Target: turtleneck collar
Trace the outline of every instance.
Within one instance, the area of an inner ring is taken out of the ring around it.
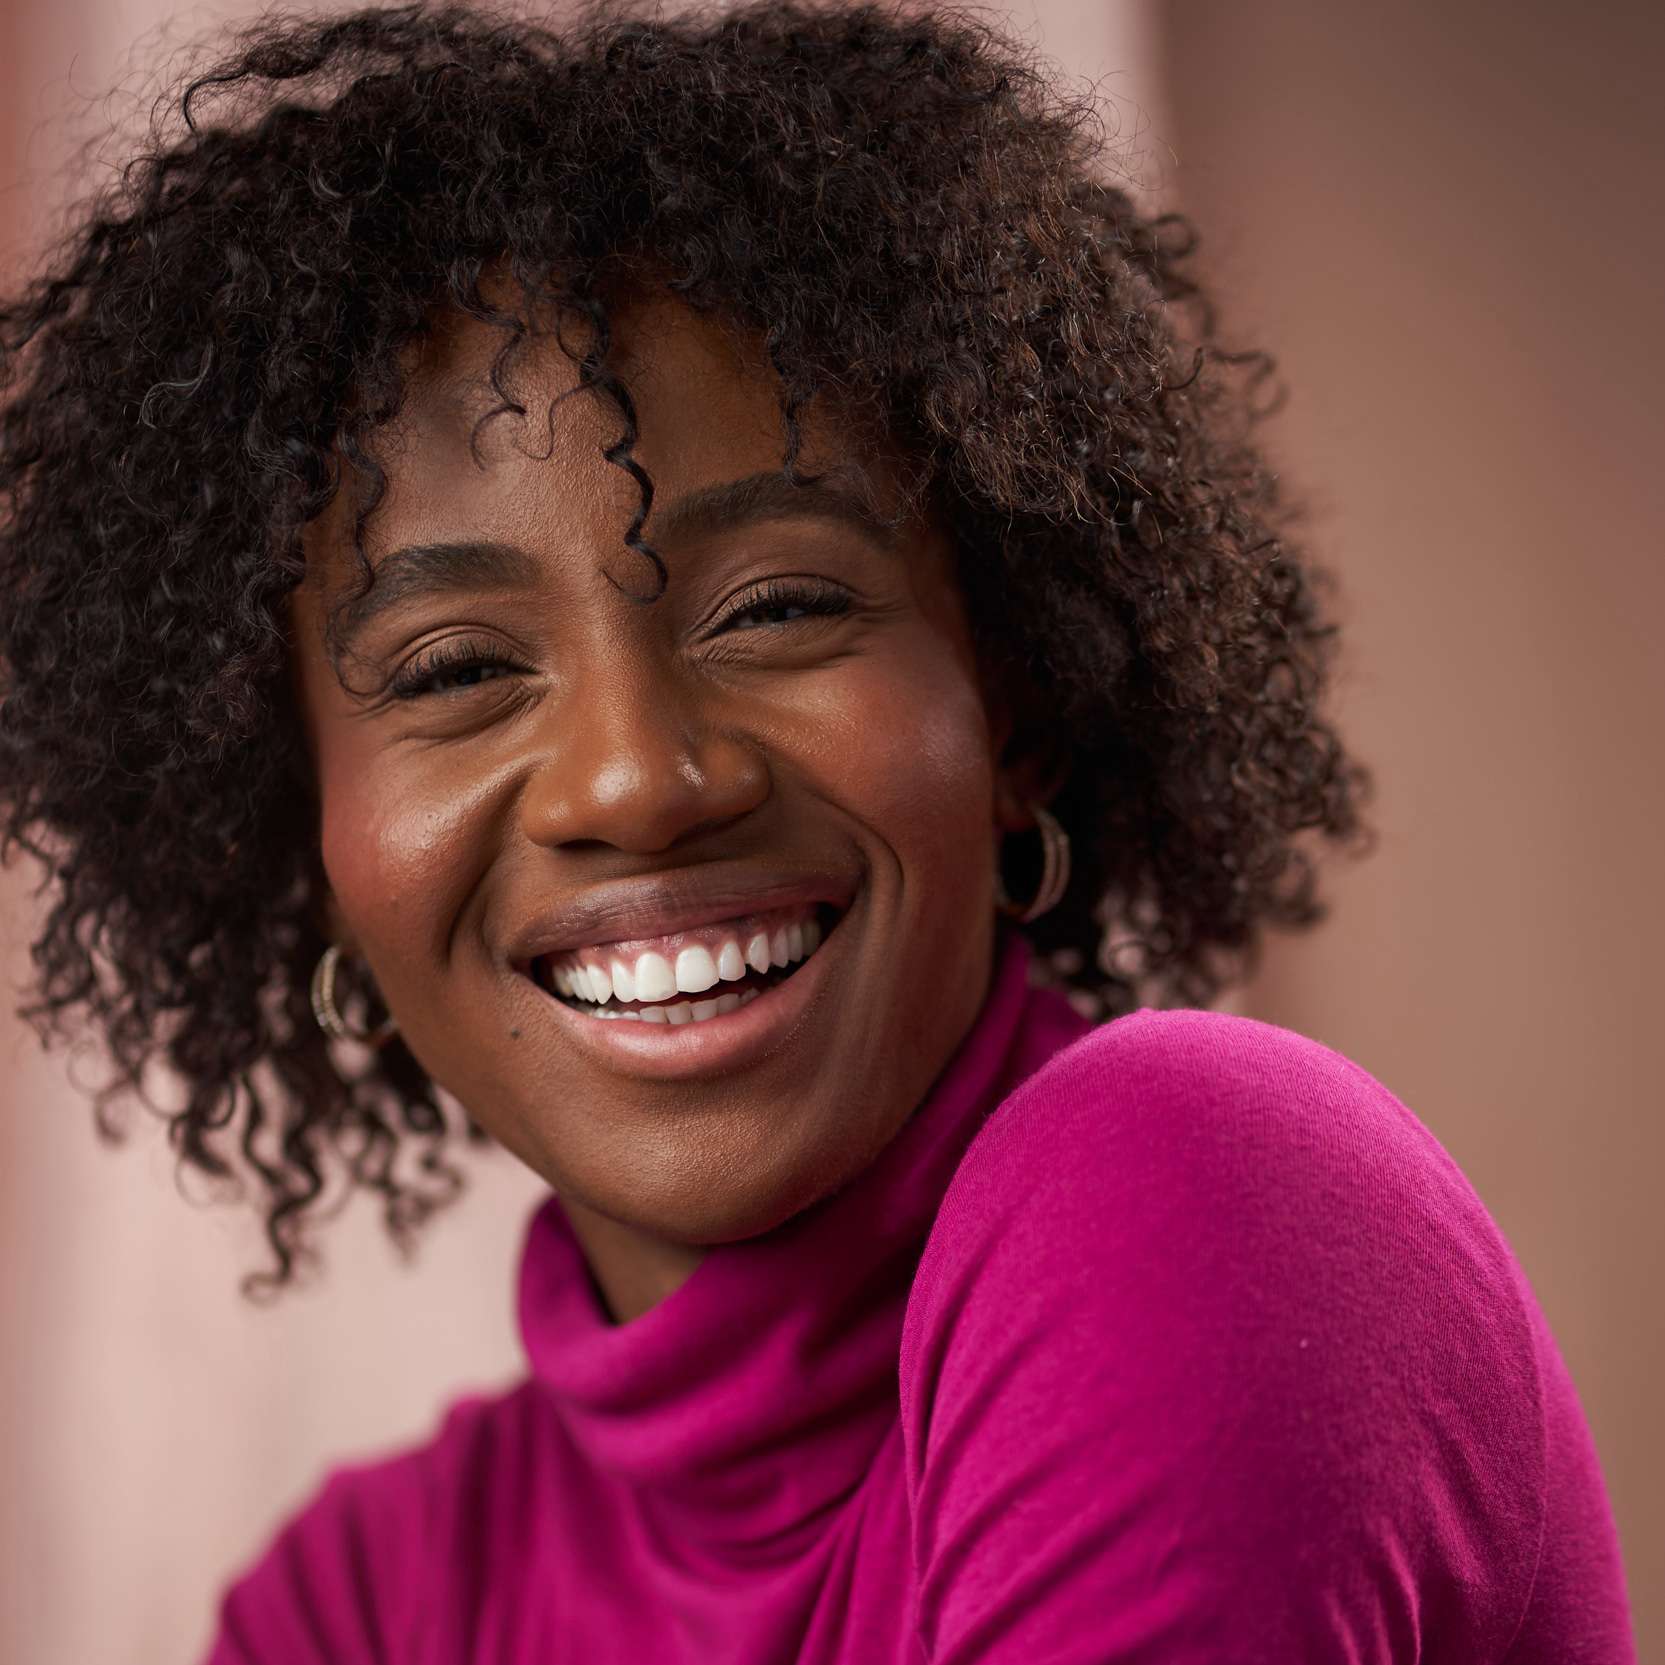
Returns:
[[[900,1336],[911,1282],[942,1197],[971,1140],[1004,1095],[1089,1026],[1060,991],[1029,987],[1032,951],[1022,932],[1000,921],[990,990],[979,1016],[917,1110],[873,1162],[846,1186],[760,1237],[712,1246],[687,1280],[653,1308],[620,1326],[604,1310],[559,1200],[551,1194],[532,1219],[521,1262],[517,1313],[531,1371],[579,1451],[593,1468],[617,1476],[668,1525],[695,1528],[706,1545],[782,1544],[854,1490],[897,1421]]]

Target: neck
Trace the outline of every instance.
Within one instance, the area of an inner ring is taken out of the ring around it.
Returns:
[[[561,1203],[583,1252],[590,1279],[605,1312],[614,1326],[628,1324],[678,1290],[705,1257],[705,1248],[670,1241],[601,1214],[565,1196]]]

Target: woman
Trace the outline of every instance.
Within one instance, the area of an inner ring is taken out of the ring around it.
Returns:
[[[82,222],[48,275],[6,307],[0,827],[54,873],[34,1015],[47,1038],[90,1014],[134,1092],[159,1061],[188,1093],[171,1123],[183,1162],[261,1185],[277,1288],[308,1252],[308,1215],[332,1182],[376,1188],[401,1240],[457,1187],[448,1141],[495,1139],[549,1182],[519,1268],[526,1381],[452,1406],[418,1449],[341,1466],[224,1595],[214,1662],[903,1661],[1559,1661],[1632,1659],[1618,1549],[1589,1430],[1530,1287],[1472,1188],[1416,1117],[1358,1066],[1288,1031],[1199,1009],[1250,966],[1262,929],[1320,919],[1303,830],[1357,847],[1367,778],[1320,715],[1333,637],[1248,433],[1262,360],[1223,352],[1187,268],[1185,232],[1106,182],[1091,117],[1006,39],[965,17],[770,4],[672,23],[601,12],[552,32],[462,9],[402,8],[256,29]]]

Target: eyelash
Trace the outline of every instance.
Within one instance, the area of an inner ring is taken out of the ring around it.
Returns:
[[[412,700],[439,691],[435,685],[448,675],[475,670],[497,669],[518,670],[522,667],[498,653],[465,639],[443,642],[428,653],[409,662],[391,682],[390,691],[396,700]],[[455,692],[468,692],[464,688],[441,697],[453,697]]]
[[[822,581],[784,578],[768,580],[739,606],[729,612],[719,624],[719,631],[724,630],[737,619],[753,613],[795,607],[815,616],[836,616],[848,613],[853,603],[850,593]],[[797,622],[788,620],[780,624]]]
[[[471,670],[523,670],[520,665],[465,638],[443,643],[406,665],[390,685],[394,698],[408,701],[436,693],[448,698],[435,686],[448,674],[456,675]],[[749,614],[797,607],[810,616],[838,616],[849,612],[853,601],[848,593],[823,582],[773,578],[725,616],[714,635]],[[786,620],[764,628],[777,629],[799,620]]]

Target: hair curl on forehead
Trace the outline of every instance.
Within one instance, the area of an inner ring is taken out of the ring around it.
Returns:
[[[1221,347],[1183,219],[1145,212],[1116,179],[1093,103],[974,12],[764,3],[665,18],[594,5],[558,28],[456,5],[367,9],[323,20],[267,17],[159,107],[147,140],[113,185],[85,204],[43,271],[0,305],[0,847],[43,863],[50,891],[26,1016],[49,1046],[90,1024],[115,1066],[96,1103],[108,1136],[132,1100],[165,1114],[182,1165],[257,1194],[274,1263],[248,1280],[251,1293],[279,1288],[312,1250],[307,1225],[332,1185],[376,1191],[399,1246],[462,1185],[454,1141],[485,1138],[396,1041],[366,1061],[332,1060],[308,1004],[308,977],[323,948],[318,806],[289,677],[287,599],[302,577],[301,533],[353,478],[357,545],[382,488],[372,440],[405,400],[404,350],[451,307],[501,331],[491,382],[506,412],[527,309],[504,306],[489,277],[505,273],[531,306],[566,321],[579,378],[618,415],[608,459],[636,480],[641,510],[624,539],[654,569],[632,396],[610,353],[614,297],[634,286],[668,294],[760,341],[779,382],[785,466],[797,470],[800,414],[820,394],[890,438],[949,533],[980,656],[1067,768],[1051,806],[1073,837],[1073,877],[1060,905],[1027,928],[1045,967],[1100,1018],[1147,1004],[1203,1004],[1252,967],[1265,926],[1308,927],[1324,916],[1303,832],[1362,847],[1369,779],[1320,714],[1335,638],[1252,434],[1268,360]],[[153,1065],[181,1089],[178,1106],[154,1106],[145,1080]]]

